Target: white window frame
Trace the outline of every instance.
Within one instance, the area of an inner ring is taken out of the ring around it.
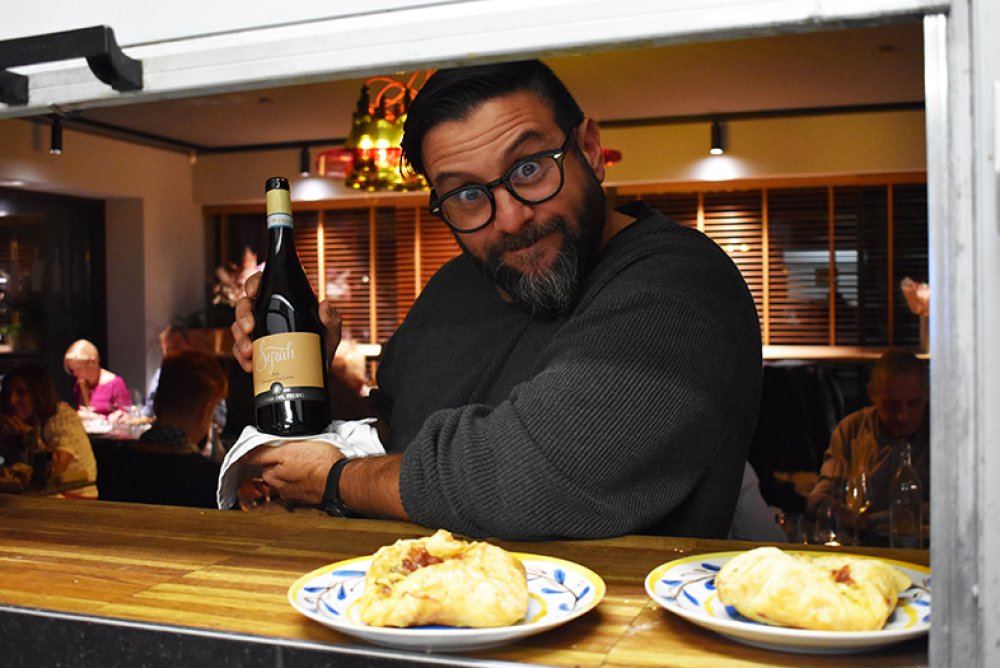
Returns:
[[[924,18],[931,303],[932,465],[933,471],[931,561],[934,572],[934,611],[930,643],[930,663],[941,666],[997,666],[1000,643],[1000,534],[993,530],[1000,511],[1000,348],[993,340],[1000,332],[1000,217],[996,200],[1000,182],[1000,141],[997,131],[1000,102],[1000,3],[995,0],[616,0],[425,0],[386,10],[390,2],[350,15],[141,44],[121,43],[129,56],[143,60],[146,86],[140,92],[121,94],[96,81],[86,66],[73,62],[15,68],[30,77],[30,105],[0,108],[0,117],[24,116],[61,110],[332,79],[355,78],[391,71],[522,56],[591,51],[595,49],[727,39]],[[115,15],[134,20],[143,3],[117,4]],[[106,11],[112,0],[97,1]]]

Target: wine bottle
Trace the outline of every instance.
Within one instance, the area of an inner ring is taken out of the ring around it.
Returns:
[[[898,467],[893,476],[889,492],[890,534],[890,546],[896,548],[923,548],[923,498],[922,487],[919,475],[912,463],[912,447],[908,441],[903,447]]]
[[[326,373],[327,352],[325,348],[324,329],[318,315],[318,302],[305,274],[295,247],[288,180],[281,177],[267,179],[265,186],[269,247],[258,294],[254,304],[255,328],[253,336],[253,375],[255,419],[258,430],[280,436],[315,434],[324,431],[331,419]]]

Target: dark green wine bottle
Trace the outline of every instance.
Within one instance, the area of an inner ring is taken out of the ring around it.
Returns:
[[[324,431],[332,419],[327,382],[327,354],[323,327],[318,314],[318,301],[301,264],[295,246],[288,180],[282,177],[267,179],[265,188],[269,247],[258,294],[254,304],[255,328],[253,336],[253,373],[255,420],[259,431],[281,436],[315,434]]]

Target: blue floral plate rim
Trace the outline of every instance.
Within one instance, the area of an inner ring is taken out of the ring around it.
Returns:
[[[930,581],[931,573],[928,567],[894,559],[851,553],[856,557],[877,559],[898,568],[915,583],[901,595],[896,609],[884,628],[876,631],[850,632],[818,631],[765,625],[746,619],[733,609],[719,602],[714,590],[714,575],[726,562],[745,551],[728,551],[691,555],[664,563],[651,570],[645,580],[645,588],[651,599],[665,609],[696,624],[743,643],[774,650],[810,653],[834,653],[866,651],[926,634],[930,627],[931,601]],[[809,550],[785,550],[792,553],[805,553]]]
[[[526,568],[530,598],[528,614],[516,625],[488,628],[460,628],[439,626],[408,628],[375,627],[362,624],[354,613],[353,605],[363,592],[365,575],[372,559],[371,555],[335,562],[314,570],[300,577],[288,590],[289,603],[299,612],[309,618],[345,634],[385,647],[422,651],[459,652],[497,646],[559,626],[585,614],[597,606],[606,594],[606,586],[602,578],[590,569],[571,561],[537,554],[513,552]]]

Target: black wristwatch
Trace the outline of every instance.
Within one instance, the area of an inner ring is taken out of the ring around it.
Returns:
[[[350,518],[359,517],[359,515],[346,506],[341,500],[339,490],[340,477],[344,467],[351,460],[345,457],[338,460],[331,468],[326,481],[325,490],[321,503],[321,507],[329,516]]]

